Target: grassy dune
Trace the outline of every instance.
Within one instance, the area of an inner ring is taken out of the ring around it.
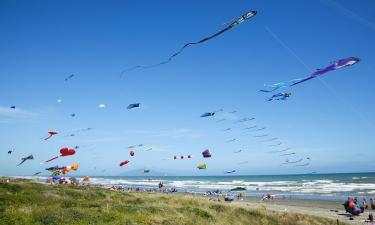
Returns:
[[[41,224],[45,225],[50,224],[147,224],[181,224],[202,225],[206,224],[233,225],[237,224],[258,225],[312,225],[325,224],[330,225],[337,223],[329,219],[291,213],[282,213],[270,211],[263,208],[253,209],[234,206],[229,204],[212,202],[200,197],[185,196],[145,193],[123,193],[96,188],[55,186],[49,186],[24,180],[12,180],[8,184],[0,180],[0,224]]]

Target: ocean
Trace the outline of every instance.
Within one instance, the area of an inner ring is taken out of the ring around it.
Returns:
[[[219,190],[225,193],[236,187],[245,187],[247,196],[261,197],[264,193],[270,193],[284,197],[298,199],[335,200],[344,200],[348,197],[367,197],[365,198],[375,197],[375,173],[347,173],[345,174],[314,174],[292,175],[274,175],[240,176],[148,176],[126,176],[103,176],[91,177],[91,183],[105,186],[122,185],[127,187],[152,188],[157,188],[160,181],[163,181],[165,188],[175,187],[179,192],[189,192],[204,193],[207,191]]]

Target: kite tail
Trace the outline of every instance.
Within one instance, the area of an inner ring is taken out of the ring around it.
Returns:
[[[173,58],[177,56],[184,51],[184,49],[191,45],[199,44],[207,41],[221,34],[230,29],[232,28],[228,26],[222,30],[210,36],[199,41],[194,42],[190,42],[186,44],[182,47],[176,52],[170,56],[167,60],[160,62],[156,64],[148,65],[139,65],[126,69],[121,72],[120,76],[121,78],[124,74],[124,73],[132,71],[138,69],[148,69],[152,68],[165,64],[169,63]]]
[[[315,76],[308,76],[310,77],[299,79],[295,79],[290,81],[291,84],[288,86],[293,86],[298,84],[304,82],[313,78],[315,78]]]
[[[46,138],[43,140],[47,140],[53,136],[51,135]]]
[[[55,157],[54,157],[44,162],[47,162],[45,163],[50,162],[60,157],[57,156]]]

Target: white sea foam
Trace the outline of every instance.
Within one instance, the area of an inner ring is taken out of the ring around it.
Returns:
[[[366,182],[359,182],[353,177],[346,181],[333,179],[321,179],[287,180],[264,181],[248,180],[230,180],[227,178],[221,180],[220,178],[210,179],[199,178],[195,179],[190,177],[185,180],[182,178],[163,177],[163,181],[166,187],[173,187],[184,190],[195,191],[201,191],[217,189],[224,190],[229,190],[236,187],[245,187],[250,192],[256,192],[256,188],[262,192],[266,191],[293,194],[304,194],[308,195],[312,194],[325,195],[335,195],[346,194],[371,195],[375,194],[375,183]],[[136,187],[157,187],[160,180],[149,180],[144,178],[134,177],[92,177],[90,183],[95,184],[108,186],[117,185],[122,185]],[[21,178],[31,178],[35,179],[36,177],[27,176]],[[357,177],[361,179],[367,179],[367,177]],[[39,177],[42,181],[46,177]],[[353,179],[353,183],[349,181]]]

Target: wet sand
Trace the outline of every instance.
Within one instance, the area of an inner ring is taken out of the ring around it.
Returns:
[[[350,214],[346,213],[343,207],[343,202],[323,200],[308,200],[286,199],[277,199],[266,201],[260,201],[259,198],[248,197],[242,201],[235,201],[231,204],[233,204],[255,208],[263,208],[278,211],[307,214],[312,215],[331,218],[340,222],[343,222],[355,224],[369,224],[369,222],[365,222],[370,212],[375,214],[375,210],[367,209],[364,213],[359,216],[354,216],[352,221],[350,218]]]

